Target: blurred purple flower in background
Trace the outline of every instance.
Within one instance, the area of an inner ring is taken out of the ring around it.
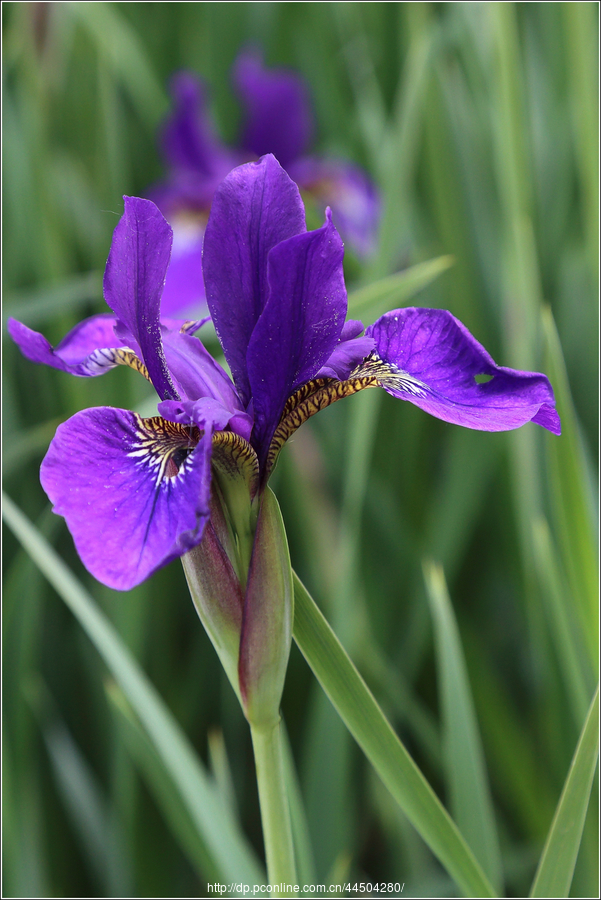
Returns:
[[[160,319],[160,304],[172,246],[172,230],[152,201],[125,197],[125,211],[115,231],[104,278],[104,295],[114,315],[102,314],[80,324],[53,350],[44,337],[12,319],[8,331],[28,358],[83,377],[98,375],[121,363],[137,369],[151,381],[160,397],[159,416],[144,418],[131,411],[106,407],[81,411],[59,427],[41,467],[41,481],[57,512],[65,517],[83,562],[96,577],[113,588],[128,589],[165,564],[199,544],[211,515],[211,466],[242,474],[247,504],[261,496],[283,443],[306,419],[332,403],[365,388],[379,387],[445,421],[484,431],[510,430],[532,421],[557,434],[561,431],[552,389],[545,375],[500,368],[460,322],[444,310],[407,308],[390,311],[363,332],[362,322],[346,320],[347,298],[342,265],[343,245],[328,209],[323,227],[307,232],[301,192],[272,155],[234,169],[216,190],[204,239],[203,265],[208,305],[232,378],[213,360],[195,334],[203,323]]]
[[[316,206],[320,219],[326,206],[331,207],[333,221],[351,250],[359,257],[365,257],[374,249],[379,221],[379,199],[374,185],[360,168],[340,159],[307,155],[314,129],[309,93],[303,78],[288,69],[265,69],[258,54],[245,52],[238,57],[233,70],[234,85],[244,105],[244,121],[238,148],[228,148],[217,137],[207,108],[205,91],[200,79],[188,72],[181,72],[172,77],[171,88],[174,109],[162,129],[161,148],[168,172],[166,179],[148,193],[174,229],[173,254],[163,297],[162,315],[179,315],[183,310],[197,313],[204,298],[201,264],[202,241],[214,192],[217,186],[234,166],[271,152],[303,192],[306,201]]]

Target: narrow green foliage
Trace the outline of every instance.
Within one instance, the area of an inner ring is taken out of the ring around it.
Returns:
[[[568,897],[581,840],[594,775],[597,764],[599,745],[599,692],[597,688],[584,724],[545,845],[534,882],[530,893],[530,897]]]
[[[562,421],[561,441],[546,443],[550,473],[550,490],[554,516],[563,563],[568,579],[573,603],[578,614],[580,628],[589,653],[590,665],[596,667],[599,605],[599,591],[597,549],[594,506],[595,500],[593,489],[587,477],[588,465],[572,400],[560,343],[551,312],[547,308],[542,315],[545,343],[545,366],[554,387]]]
[[[374,698],[302,583],[295,577],[295,609],[294,638],[321,685],[349,730],[386,786],[430,848],[467,896],[495,897],[496,894],[457,828],[383,715]]]
[[[33,328],[54,316],[67,312],[72,312],[93,302],[99,302],[102,292],[102,274],[96,271],[72,277],[57,286],[31,292],[26,292],[5,296],[3,312],[3,327],[9,317],[13,317]],[[7,337],[4,330],[2,336]]]
[[[349,316],[358,316],[368,322],[377,318],[389,309],[405,306],[409,300],[426,287],[453,264],[453,258],[449,256],[442,256],[412,266],[398,273],[385,277],[366,286],[357,289],[349,294]]]
[[[109,681],[106,686],[107,695],[119,723],[119,732],[131,757],[169,825],[172,832],[200,879],[210,881],[219,877],[219,870],[196,825],[190,811],[174,781],[122,691],[115,682]]]
[[[571,707],[576,726],[580,725],[586,713],[590,692],[591,670],[588,661],[577,616],[575,617],[571,593],[558,563],[558,555],[546,519],[541,517],[533,521],[533,529],[535,560],[542,598],[547,605],[549,626],[551,630],[562,672],[571,700]]]
[[[500,850],[482,746],[460,637],[446,585],[443,570],[430,560],[423,563],[424,576],[435,631],[438,681],[443,728],[444,758],[451,811],[461,831],[499,894],[502,882]]]
[[[230,812],[223,804],[218,794],[180,729],[106,618],[60,558],[8,497],[3,496],[3,512],[5,520],[17,538],[74,614],[104,659],[144,726],[189,809],[195,824],[211,851],[215,866],[223,879],[239,879],[261,883],[261,873],[250,849],[240,834]]]

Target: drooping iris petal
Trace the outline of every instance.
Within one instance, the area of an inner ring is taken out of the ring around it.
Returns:
[[[242,139],[242,148],[259,156],[272,152],[285,168],[307,149],[312,136],[313,124],[308,90],[302,78],[295,73],[284,69],[265,69],[258,54],[246,52],[238,57],[234,70],[234,81],[246,107],[246,114]]]
[[[7,328],[11,337],[19,347],[24,356],[35,363],[44,364],[80,377],[91,377],[100,375],[119,364],[114,350],[125,345],[115,334],[116,317],[108,313],[93,316],[77,324],[54,349],[44,336],[12,318],[8,320]]]
[[[381,212],[379,195],[372,181],[359,167],[341,160],[313,157],[307,157],[297,160],[288,167],[289,174],[302,190],[317,203],[320,208],[319,213],[326,206],[331,206],[334,223],[343,236],[345,241],[359,257],[365,257],[372,253],[376,245]]]
[[[98,580],[117,590],[126,590],[141,582],[154,571],[198,544],[209,516],[211,428],[207,427],[203,436],[159,418],[144,419],[129,411],[104,407],[81,411],[59,427],[41,467],[42,485],[54,505],[54,512],[65,517],[83,563]]]
[[[255,426],[253,441],[261,462],[288,397],[302,384],[311,379],[330,356],[342,332],[347,308],[347,298],[342,264],[344,249],[328,210],[325,224],[320,229],[292,237],[271,249],[268,260],[269,298],[250,339],[247,356],[248,371],[254,404]]]
[[[375,342],[375,353],[352,374],[373,374],[389,394],[411,402],[440,419],[474,429],[489,431],[501,431],[514,429],[532,420],[558,435],[561,429],[551,385],[545,375],[497,366],[487,352],[460,322],[447,311],[434,309],[405,308],[388,312],[365,331]]]
[[[298,189],[273,156],[269,155],[257,162],[244,165],[231,172],[215,194],[204,240],[203,267],[208,307],[239,393],[245,405],[251,399],[246,363],[246,355],[251,335],[267,301],[267,258],[270,250],[279,243],[306,231],[303,206]]]
[[[161,399],[176,398],[176,392],[171,380],[163,353],[159,320],[161,296],[171,252],[172,230],[154,203],[140,198],[124,197],[124,213],[115,229],[103,281],[105,300],[139,345],[152,382]]]

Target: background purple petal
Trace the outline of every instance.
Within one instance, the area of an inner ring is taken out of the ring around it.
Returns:
[[[216,192],[204,239],[203,266],[208,307],[238,390],[245,405],[251,399],[246,363],[246,355],[251,335],[267,300],[267,255],[275,245],[306,230],[303,206],[298,189],[273,156],[269,155],[257,162],[244,165],[231,172]]]
[[[379,195],[374,184],[360,168],[350,163],[340,160],[311,157],[305,157],[294,162],[288,169],[290,175],[304,192],[310,194],[321,214],[326,205],[331,207],[334,222],[344,240],[359,257],[366,257],[374,251],[377,240],[381,211]]]
[[[409,401],[435,416],[449,422],[480,430],[501,431],[513,429],[534,420],[555,434],[560,434],[560,423],[551,386],[546,376],[497,366],[487,352],[460,322],[447,311],[434,309],[405,308],[389,312],[366,330],[374,339],[379,358],[392,366],[390,380],[382,385],[392,395]],[[485,383],[477,383],[476,376],[493,376]],[[403,372],[409,377],[403,381]]]
[[[78,413],[58,428],[41,468],[42,485],[54,505],[54,512],[65,517],[79,554],[86,567],[98,580],[117,590],[127,590],[142,581],[153,572],[200,542],[209,513],[211,434],[210,429],[182,463],[176,475],[157,479],[159,457],[143,452],[144,434],[140,432],[140,423],[159,420],[144,420],[129,411],[104,407]]]
[[[151,201],[133,197],[124,197],[125,211],[115,230],[104,276],[104,295],[108,304],[138,343],[152,382],[161,399],[174,398],[176,394],[164,359],[159,322],[160,302],[171,252],[172,230],[156,206]]]
[[[254,404],[255,426],[253,440],[261,462],[286,401],[296,388],[313,377],[330,356],[342,332],[347,310],[347,298],[342,263],[344,252],[342,241],[333,225],[328,211],[326,223],[318,230],[295,236],[273,248],[268,262],[269,299],[252,335],[247,356],[249,377]]]
[[[206,311],[206,301],[202,271],[202,246],[203,236],[202,231],[197,240],[178,252],[174,251],[167,271],[165,283],[161,301],[161,317],[170,316],[180,316],[184,318],[194,318]]]
[[[189,72],[182,71],[173,76],[170,87],[174,105],[174,110],[164,126],[161,138],[161,145],[167,165],[175,169],[188,169],[193,171],[199,176],[204,176],[208,179],[212,178],[220,168],[221,158],[227,151],[220,142],[213,129],[212,118],[207,112],[204,86],[198,78]]]
[[[246,107],[246,112],[241,143],[244,149],[259,156],[272,152],[285,168],[306,150],[312,137],[313,125],[309,94],[304,81],[297,73],[284,69],[265,69],[258,54],[247,52],[239,56],[234,69],[234,79],[236,87]]]

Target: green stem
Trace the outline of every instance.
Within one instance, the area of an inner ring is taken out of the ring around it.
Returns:
[[[280,885],[278,896],[293,896],[297,879],[289,808],[285,785],[280,723],[272,727],[256,727],[251,724],[251,730],[257,777],[268,878],[270,885]]]

